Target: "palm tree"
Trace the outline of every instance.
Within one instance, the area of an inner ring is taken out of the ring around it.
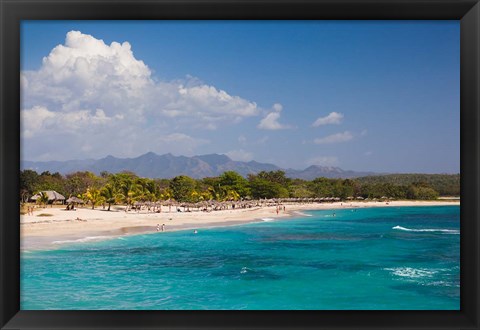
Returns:
[[[133,205],[139,191],[141,191],[141,185],[135,184],[132,180],[128,179],[124,181],[123,182],[120,187],[121,189],[121,194],[120,194],[127,205],[126,210],[127,212],[131,205]]]
[[[173,194],[170,188],[165,188],[167,189],[164,189],[163,193],[160,194],[160,198],[165,201],[168,201],[169,211],[170,213],[171,211],[172,202],[171,201]]]
[[[143,186],[144,190],[144,198],[152,202],[156,202],[157,198],[158,189],[154,181],[152,180],[147,180]]]
[[[234,190],[228,190],[226,195],[224,199],[225,200],[236,201],[240,199],[240,195]]]
[[[112,184],[106,184],[101,191],[100,194],[105,200],[106,203],[108,203],[108,207],[107,211],[110,211],[111,205],[112,204],[116,202],[117,192],[115,188]]]
[[[84,196],[85,196],[86,199],[92,203],[92,209],[99,203],[100,203],[103,198],[99,189],[93,188],[88,188],[87,191]]]
[[[44,191],[40,192],[39,191],[39,196],[38,200],[40,204],[46,206],[47,202],[48,204],[49,199],[48,194]]]
[[[111,174],[108,179],[108,183],[112,185],[115,190],[118,191],[120,190],[122,184],[120,176],[115,174]]]
[[[166,188],[163,192],[163,193],[160,194],[160,197],[161,199],[166,201],[171,199],[173,195],[171,190],[170,188]]]
[[[209,201],[213,199],[213,196],[211,191],[210,190],[206,190],[201,193],[201,196],[203,201]]]

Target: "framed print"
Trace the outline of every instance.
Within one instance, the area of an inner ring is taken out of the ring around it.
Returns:
[[[480,6],[477,1],[229,1],[1,1],[1,199],[1,329],[78,328],[178,329],[183,328],[403,328],[478,329],[479,202],[479,66]]]

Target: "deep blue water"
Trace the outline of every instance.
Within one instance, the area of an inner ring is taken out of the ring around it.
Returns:
[[[196,235],[191,231],[185,231],[121,237],[103,241],[61,245],[56,250],[23,252],[21,258],[21,310],[61,309],[194,309],[235,309],[366,310],[441,309],[458,310],[460,306],[460,273],[459,242],[460,206],[441,206],[436,207],[363,208],[328,211],[309,211],[293,219],[271,221],[224,228],[202,229]]]

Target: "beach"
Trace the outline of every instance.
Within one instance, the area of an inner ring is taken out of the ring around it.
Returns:
[[[109,212],[101,207],[94,209],[81,207],[74,210],[67,210],[63,207],[55,206],[35,209],[33,215],[20,215],[21,246],[22,250],[48,249],[55,248],[64,243],[106,239],[126,235],[150,233],[161,233],[163,223],[165,232],[182,230],[229,226],[263,221],[271,219],[294,217],[307,210],[321,210],[351,208],[380,207],[425,206],[460,205],[460,201],[441,200],[443,201],[392,201],[388,202],[368,201],[360,201],[327,203],[283,204],[278,212],[276,206],[255,207],[243,209],[231,209],[206,212],[193,209],[189,212],[177,212],[173,206],[170,213],[168,206],[162,208],[162,212],[158,213],[149,212],[145,210],[137,211],[133,210],[125,212],[125,206],[113,206]],[[48,214],[48,216],[38,216],[42,214]]]

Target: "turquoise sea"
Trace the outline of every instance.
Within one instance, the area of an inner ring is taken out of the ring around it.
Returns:
[[[280,309],[321,310],[458,310],[460,306],[460,206],[455,206],[344,209],[324,211],[306,211],[294,218],[220,228],[200,229],[196,235],[192,230],[122,237],[101,241],[80,242],[59,245],[53,250],[23,252],[21,256],[21,310],[70,309],[90,310],[94,309],[149,310],[157,309],[178,310],[231,310],[276,310]]]

